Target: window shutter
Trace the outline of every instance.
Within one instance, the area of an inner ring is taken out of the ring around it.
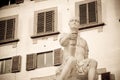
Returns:
[[[40,13],[38,15],[38,19],[37,22],[38,20],[37,25],[37,33],[43,33],[44,31],[44,12]]]
[[[15,26],[15,19],[11,19],[7,20],[7,26],[6,35],[6,39],[13,39],[14,37],[14,32],[15,28],[14,30]]]
[[[83,4],[79,6],[80,11],[79,9],[80,13],[79,11],[80,15],[79,13],[80,19],[80,24],[87,24],[87,4]]]
[[[96,1],[88,3],[88,13],[89,19],[89,23],[94,22],[96,22],[97,21],[96,16],[97,10],[96,12],[96,8],[97,4],[96,6]]]
[[[46,32],[52,32],[54,29],[54,11],[50,11],[46,12]]]
[[[16,0],[16,4],[19,4],[24,2],[24,0]]]
[[[54,52],[54,65],[57,66],[61,65],[62,63],[62,59],[61,55],[62,57],[61,48],[57,49],[55,49]]]
[[[0,40],[4,40],[5,32],[5,19],[4,21],[0,21]]]
[[[36,54],[29,54],[28,56],[27,54],[27,58],[26,69],[27,71],[32,70],[36,68]]]
[[[12,59],[12,73],[19,72],[20,72],[21,68],[21,56],[14,56]]]

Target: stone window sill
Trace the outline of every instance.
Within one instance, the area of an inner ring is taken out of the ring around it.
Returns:
[[[14,40],[10,40],[0,41],[0,45],[11,43],[18,42],[20,40],[18,39],[12,39]]]
[[[98,27],[103,26],[106,24],[104,23],[97,23],[99,24],[88,25],[78,29],[81,30],[82,30],[94,28]]]
[[[34,35],[30,37],[33,39],[43,37],[49,36],[56,35],[60,34],[60,32],[53,32],[51,33],[44,34],[38,35]]]
[[[12,8],[20,6],[17,4],[10,4],[12,5],[7,5],[0,8],[0,10]]]

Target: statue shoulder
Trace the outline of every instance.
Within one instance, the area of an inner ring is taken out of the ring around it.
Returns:
[[[82,44],[81,45],[85,47],[88,46],[87,43],[87,41],[83,38],[79,36],[78,39],[78,43]]]
[[[82,37],[78,37],[81,42],[86,43],[88,42],[83,38]]]

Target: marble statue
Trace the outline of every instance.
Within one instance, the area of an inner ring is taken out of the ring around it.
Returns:
[[[75,18],[71,18],[73,19],[70,19],[69,23],[70,29],[70,33],[64,33],[60,35],[60,37],[59,41],[61,45],[62,46],[64,47],[63,54],[63,62],[61,66],[60,66],[56,72],[56,80],[96,80],[96,73],[97,65],[97,61],[88,58],[88,53],[89,51],[88,46],[86,40],[85,41],[82,37],[81,39],[79,32],[78,34],[78,28],[80,27],[79,20],[80,19]]]

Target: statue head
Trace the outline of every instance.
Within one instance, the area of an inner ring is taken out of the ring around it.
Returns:
[[[80,23],[79,18],[75,17],[74,17],[70,19],[69,24],[71,30],[78,30],[79,26],[80,28]]]

